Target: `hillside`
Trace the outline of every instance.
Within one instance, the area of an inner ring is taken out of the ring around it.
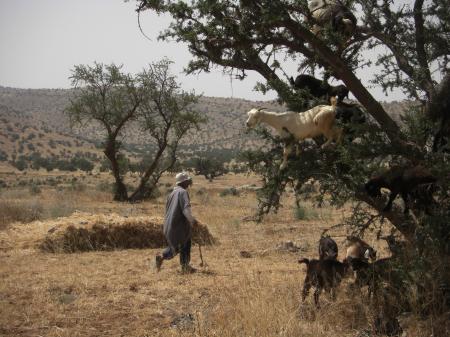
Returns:
[[[95,146],[102,141],[103,135],[100,128],[94,124],[78,129],[71,128],[67,117],[64,113],[64,109],[68,104],[74,90],[58,89],[21,89],[0,87],[0,160],[13,160],[22,155],[30,155],[37,152],[43,157],[51,157],[70,158],[77,154],[96,160],[103,158],[102,150]],[[251,101],[242,99],[228,98],[202,97],[195,108],[208,118],[208,122],[200,131],[190,134],[183,143],[181,149],[185,152],[228,150],[236,151],[256,146],[259,141],[245,133],[245,127],[246,111],[256,106],[263,106],[276,111],[281,111],[285,109],[274,101]],[[137,152],[148,144],[149,140],[135,129],[127,132],[122,140],[130,152]],[[393,102],[384,105],[397,121],[401,113],[405,108],[405,102]]]

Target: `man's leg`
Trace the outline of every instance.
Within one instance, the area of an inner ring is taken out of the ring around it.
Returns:
[[[173,258],[176,254],[176,252],[170,247],[168,247],[163,250],[162,255],[156,255],[155,260],[155,265],[158,272],[160,271],[162,264],[164,260],[169,260]]]
[[[192,244],[190,239],[181,247],[180,252],[180,262],[182,269],[182,271],[187,272],[193,272],[196,270],[189,265],[190,261],[191,245]]]

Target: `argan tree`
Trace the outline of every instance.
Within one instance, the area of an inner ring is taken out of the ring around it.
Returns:
[[[193,103],[197,102],[198,97],[194,94],[181,90],[174,77],[169,72],[170,61],[165,59],[151,65],[140,73],[135,76],[122,72],[121,67],[113,64],[107,65],[96,63],[92,66],[84,65],[75,66],[71,73],[72,84],[75,89],[74,95],[66,111],[73,125],[83,126],[95,122],[104,133],[104,153],[110,164],[111,170],[115,180],[115,189],[114,200],[121,201],[138,201],[150,196],[162,174],[173,167],[177,159],[176,155],[180,141],[185,137],[190,130],[197,128],[205,120],[200,114],[192,109]],[[124,176],[127,171],[124,164],[129,161],[122,146],[127,140],[127,135],[134,132],[139,132],[145,137],[148,147],[156,150],[145,155],[146,162],[142,164],[141,178],[138,187],[130,194],[124,181]]]
[[[207,72],[216,66],[244,81],[249,71],[258,72],[266,80],[255,87],[264,92],[275,89],[281,102],[294,111],[303,111],[311,101],[306,93],[294,90],[288,82],[287,65],[297,62],[299,71],[342,80],[368,116],[366,124],[355,128],[355,133],[335,149],[321,150],[318,146],[304,145],[300,156],[291,159],[287,169],[280,172],[277,158],[281,157],[280,139],[262,131],[261,136],[272,140],[273,148],[246,153],[250,168],[261,175],[264,185],[259,198],[261,215],[278,208],[285,187],[290,184],[298,186],[312,178],[320,183],[319,204],[323,195],[330,195],[332,204],[340,205],[351,200],[356,205],[352,216],[346,223],[360,234],[387,219],[399,235],[413,246],[416,258],[403,265],[406,270],[400,283],[411,284],[417,289],[423,290],[437,280],[445,285],[435,288],[433,300],[421,292],[417,305],[423,313],[439,312],[448,307],[449,274],[443,264],[430,261],[449,262],[450,204],[447,193],[449,189],[449,159],[447,146],[450,127],[449,111],[450,89],[449,59],[450,51],[450,18],[447,0],[394,1],[390,0],[355,0],[341,1],[356,14],[358,23],[351,37],[344,36],[325,23],[319,34],[313,34],[310,29],[316,23],[308,9],[307,0],[233,0],[219,1],[201,0],[187,1],[139,0],[137,4],[139,13],[148,10],[172,16],[172,22],[160,35],[161,39],[186,43],[193,57],[187,68],[188,73]],[[440,179],[435,197],[437,204],[431,216],[416,210],[406,215],[397,207],[388,212],[382,211],[386,201],[367,196],[363,188],[365,181],[385,167],[398,164],[426,166]],[[396,123],[355,74],[366,70],[364,77],[382,88],[387,95],[394,89],[399,89],[412,100],[402,124]],[[422,278],[411,276],[414,268],[424,273]]]
[[[201,157],[195,157],[192,161],[192,165],[194,170],[197,175],[202,175],[211,182],[216,178],[223,175],[228,172],[224,166],[224,163],[215,158]]]

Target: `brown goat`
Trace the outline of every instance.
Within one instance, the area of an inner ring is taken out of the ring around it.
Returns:
[[[337,260],[338,254],[338,247],[335,241],[330,237],[321,236],[319,243],[319,259],[322,260]]]
[[[343,278],[351,275],[351,266],[346,262],[342,263],[334,260],[319,260],[313,259],[311,260],[305,258],[298,260],[298,263],[305,263],[307,266],[307,270],[302,292],[302,301],[305,300],[311,287],[315,287],[314,296],[315,305],[319,308],[319,297],[322,289],[330,293],[333,299],[335,298],[335,290]]]
[[[397,166],[391,168],[386,172],[378,176],[371,179],[365,184],[365,188],[368,194],[372,197],[377,197],[381,196],[380,188],[386,188],[391,191],[388,202],[383,211],[390,211],[392,207],[392,204],[397,195],[400,194],[405,204],[404,213],[407,213],[409,209],[409,197],[413,196],[412,192],[421,185],[426,184],[434,184],[437,180],[427,169],[421,166],[407,167]],[[424,199],[420,203],[432,203],[431,197],[419,192]]]
[[[364,261],[373,260],[377,259],[376,258],[377,251],[364,241],[361,239],[354,236],[350,236],[346,238],[349,243],[346,254],[346,260],[353,259],[360,259]]]

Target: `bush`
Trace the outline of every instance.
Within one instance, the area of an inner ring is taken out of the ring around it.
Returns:
[[[294,215],[295,219],[300,220],[305,220],[307,218],[306,215],[306,209],[302,206],[300,205],[299,207],[295,207],[294,210]]]
[[[56,218],[70,216],[75,210],[75,208],[73,204],[65,201],[61,202],[58,202],[47,209],[46,213],[46,217],[52,218]]]
[[[234,187],[230,187],[232,188],[227,188],[221,191],[219,195],[222,197],[229,196],[229,195],[234,196],[239,196],[239,191]]]
[[[20,171],[26,170],[25,169],[29,166],[23,158],[20,158],[20,159],[16,161],[11,163],[14,167]]]
[[[320,217],[319,213],[313,208],[307,208],[301,205],[298,205],[300,206],[294,208],[294,215],[295,219],[300,220],[307,220],[316,219]]]
[[[49,177],[48,179],[47,177],[46,183],[47,185],[52,186],[56,186],[58,185],[58,181],[54,178],[53,177]]]
[[[0,161],[6,161],[8,160],[8,156],[6,152],[0,150]]]
[[[110,193],[114,191],[114,184],[113,184],[106,182],[99,182],[101,183],[97,184],[96,189],[98,191],[104,192],[108,192]]]
[[[43,207],[39,202],[35,201],[16,201],[4,200],[0,199],[0,229],[4,229],[9,224],[15,222],[19,222],[26,223],[41,219],[43,212]]]
[[[75,181],[77,180],[72,180],[72,181],[69,187],[69,190],[77,192],[82,192],[86,190],[86,185],[82,183]]]
[[[33,195],[41,194],[42,191],[38,184],[34,183],[30,185],[29,190],[30,194]]]

